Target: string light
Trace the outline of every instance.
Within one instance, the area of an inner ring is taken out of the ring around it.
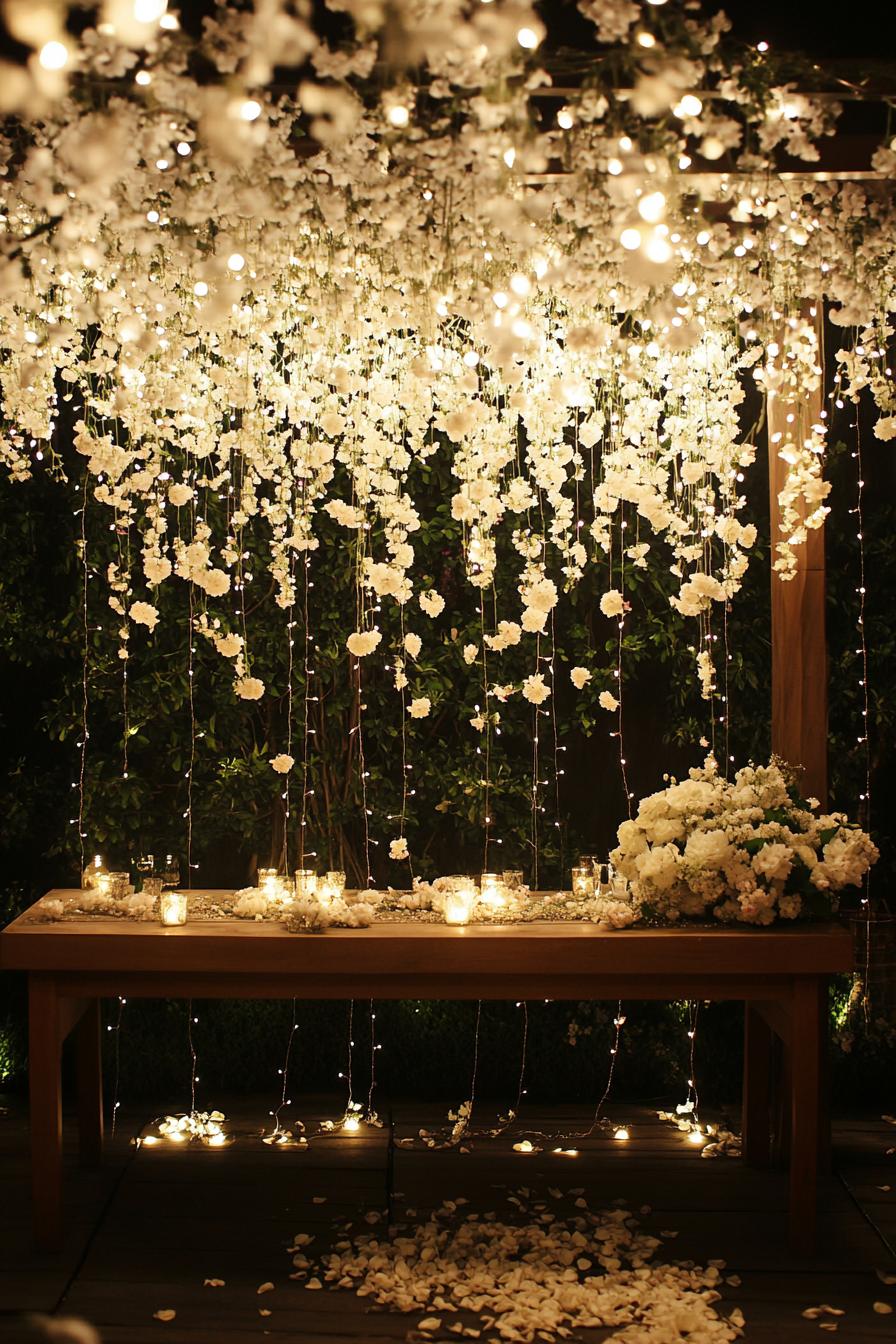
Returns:
[[[117,1121],[117,1114],[120,1107],[119,1095],[120,1079],[120,1038],[123,1016],[123,1011],[127,1001],[124,997],[118,995],[118,1004],[116,1023],[107,1025],[107,1032],[114,1033],[113,1064],[113,1096],[111,1116],[111,1136],[115,1136]]]
[[[272,1114],[274,1121],[274,1128],[271,1138],[283,1136],[286,1132],[282,1126],[280,1118],[283,1111],[293,1103],[287,1098],[289,1075],[294,1038],[298,1030],[297,1013],[297,999],[292,998],[292,1018],[283,1065],[280,1072],[282,1080],[280,1102],[276,1109]]]
[[[38,56],[39,64],[46,70],[55,72],[61,70],[67,65],[69,58],[69,53],[65,44],[57,40],[52,40],[45,43],[40,49]]]
[[[89,736],[89,572],[86,522],[88,498],[88,474],[85,469],[82,491],[80,542],[82,565],[82,687],[80,761],[78,788],[79,803],[77,820],[79,840],[80,872],[84,871],[86,858],[84,817],[85,813],[85,785],[87,748]]]

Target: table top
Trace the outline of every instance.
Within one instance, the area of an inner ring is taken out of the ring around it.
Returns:
[[[719,976],[748,977],[834,974],[853,968],[853,943],[849,930],[837,923],[780,924],[767,928],[725,925],[605,930],[592,923],[572,921],[455,925],[406,922],[375,923],[364,929],[331,928],[322,933],[289,933],[280,923],[229,919],[196,921],[180,927],[164,927],[157,922],[98,915],[47,922],[31,907],[0,933],[0,967],[34,972],[244,975],[274,974],[343,979],[354,974],[381,977],[433,976],[433,997],[438,997],[436,981],[453,976],[619,976],[640,977]],[[75,891],[55,890],[47,895],[58,900],[77,895]]]

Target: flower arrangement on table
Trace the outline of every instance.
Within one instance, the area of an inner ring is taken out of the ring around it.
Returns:
[[[766,925],[781,919],[830,916],[838,907],[838,893],[847,885],[859,886],[879,853],[869,836],[840,813],[820,814],[818,800],[800,798],[792,772],[776,757],[763,766],[748,765],[729,780],[720,775],[716,761],[710,756],[702,768],[691,769],[685,781],[671,780],[667,788],[642,800],[636,817],[618,828],[618,846],[610,855],[618,871],[629,880],[642,914],[676,921],[687,916]]]

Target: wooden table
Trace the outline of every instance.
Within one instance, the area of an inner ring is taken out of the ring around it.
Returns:
[[[103,997],[373,999],[743,1000],[745,1004],[744,1155],[757,1166],[769,1161],[770,1056],[774,1035],[781,1039],[787,1061],[790,1169],[790,1233],[795,1249],[810,1250],[815,1240],[817,1170],[825,1152],[824,1056],[827,1038],[827,979],[853,966],[852,937],[841,925],[782,926],[773,930],[720,928],[630,929],[605,933],[591,924],[547,922],[512,925],[379,924],[365,930],[331,930],[317,936],[288,934],[277,924],[228,920],[192,923],[178,929],[102,916],[51,923],[36,920],[33,907],[0,933],[0,967],[28,972],[33,1202],[35,1234],[41,1246],[58,1246],[62,1233],[61,1048],[68,1033],[75,1032],[79,1093],[80,1152],[84,1163],[98,1163],[102,1154],[103,1118],[100,1048],[100,1001]],[[56,890],[49,896],[64,899],[76,893]]]

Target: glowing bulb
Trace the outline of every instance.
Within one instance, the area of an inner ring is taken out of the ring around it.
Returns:
[[[146,218],[149,223],[157,223],[160,217],[158,211],[154,210],[147,211]]]
[[[710,232],[706,230],[701,230],[696,236],[696,241],[700,246],[704,246],[709,243],[711,236]]]
[[[210,1136],[207,1141],[209,1146],[214,1147],[220,1147],[224,1145],[226,1141],[226,1137],[224,1133],[219,1132]]]
[[[177,154],[183,157],[191,155],[192,149],[189,143],[185,141],[180,141],[176,146]]]
[[[694,1129],[689,1132],[687,1137],[688,1142],[696,1146],[698,1145],[702,1145],[704,1141],[704,1137],[702,1133],[699,1129]]]
[[[146,24],[161,21],[167,9],[167,0],[134,0],[133,7],[133,13],[135,21]]]
[[[360,1128],[360,1120],[355,1116],[350,1116],[343,1122],[343,1130],[352,1133],[358,1132]]]
[[[159,170],[163,171],[167,169],[170,165],[168,159],[161,158],[156,161],[156,166]]]
[[[624,152],[630,152],[633,147],[633,143],[630,137],[626,136],[621,136],[618,141],[619,148]]]
[[[519,45],[527,50],[534,50],[539,44],[540,39],[537,33],[532,29],[528,27],[521,27],[517,33],[517,40]]]
[[[475,368],[479,362],[479,354],[474,350],[468,350],[463,356],[463,363],[469,368]]]
[[[513,168],[515,161],[516,153],[514,148],[510,148],[505,151],[502,157],[505,164],[508,168]]]
[[[642,240],[640,231],[635,228],[625,228],[620,235],[620,243],[627,251],[633,251],[639,248]]]
[[[662,192],[656,191],[642,197],[638,203],[638,212],[642,219],[650,223],[657,223],[662,219],[665,213],[666,200]]]
[[[391,125],[397,128],[405,127],[409,124],[410,116],[408,108],[403,105],[399,104],[391,107],[388,112],[388,119]]]
[[[157,1137],[150,1135],[145,1137],[142,1141],[144,1145],[149,1146],[156,1146],[159,1141]]]
[[[493,301],[498,308],[502,309],[506,307],[509,301],[508,295],[502,291],[498,291],[493,294]]]
[[[239,115],[241,119],[247,122],[252,122],[258,118],[262,110],[261,104],[256,99],[246,99],[240,104],[239,111]]]
[[[666,240],[658,235],[653,235],[646,245],[644,251],[649,260],[657,264],[663,264],[669,261],[673,254],[673,249]]]
[[[557,115],[557,124],[561,129],[568,130],[572,128],[574,124],[574,118],[570,109],[566,108],[562,108]]]
[[[618,1127],[614,1133],[614,1139],[621,1142],[627,1141],[630,1136],[628,1129],[624,1127]]]
[[[607,163],[607,169],[608,173],[615,176],[621,174],[623,170],[623,164],[617,157],[611,157]]]
[[[148,86],[151,82],[152,77],[149,71],[143,69],[136,71],[135,78],[135,82],[142,87]]]
[[[643,48],[648,49],[653,48],[656,44],[656,40],[652,33],[642,31],[637,34],[637,43]]]
[[[159,21],[160,27],[166,30],[173,31],[179,29],[179,23],[177,17],[172,14],[164,13]]]
[[[527,276],[522,273],[518,272],[511,277],[510,284],[511,289],[518,297],[526,297],[531,291],[531,283]]]
[[[674,108],[674,114],[680,118],[698,116],[702,110],[703,105],[701,100],[695,94],[685,94]]]
[[[69,57],[68,49],[63,43],[55,40],[46,43],[41,47],[38,58],[40,64],[44,69],[54,71],[63,69],[67,64]]]
[[[761,53],[766,53],[769,49],[769,44],[765,41],[760,41],[757,45],[757,50]]]
[[[235,252],[228,257],[227,264],[228,268],[235,272],[241,271],[245,265],[245,258],[240,254]]]
[[[207,296],[209,288],[207,282],[199,280],[194,286],[193,289],[194,294],[199,297]]]

